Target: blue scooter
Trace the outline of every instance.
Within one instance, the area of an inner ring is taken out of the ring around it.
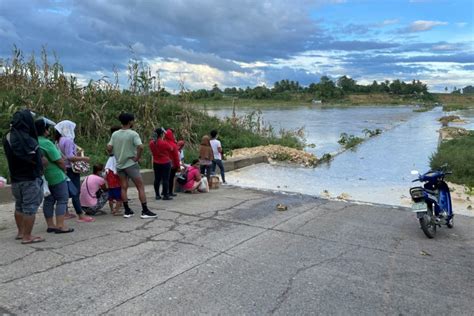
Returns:
[[[444,180],[445,176],[452,173],[445,171],[447,165],[443,165],[439,170],[431,170],[426,173],[422,174],[415,170],[411,172],[414,175],[418,175],[418,179],[413,180],[413,182],[417,181],[424,182],[423,187],[419,186],[410,188],[410,194],[413,201],[412,207],[412,211],[416,213],[422,230],[428,238],[434,238],[436,233],[437,226],[445,225],[449,228],[453,228],[454,224],[453,220],[454,216],[452,209],[452,204],[449,187]]]

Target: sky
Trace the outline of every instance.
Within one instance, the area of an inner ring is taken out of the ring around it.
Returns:
[[[90,79],[113,78],[113,69],[118,70],[122,87],[127,88],[127,63],[132,58],[138,59],[151,67],[153,74],[158,75],[161,83],[169,92],[178,92],[180,81],[188,89],[210,89],[216,83],[220,88],[265,85],[271,88],[276,81],[284,79],[299,81],[303,86],[318,81],[323,74],[335,80],[344,74],[363,84],[398,79],[409,81],[417,79],[427,84],[431,92],[439,92],[474,84],[474,0],[288,0],[279,1],[239,0],[0,0],[0,59],[10,59],[14,44],[28,57],[33,53],[37,56],[44,45],[49,53],[55,52],[66,72],[75,76],[84,84]]]

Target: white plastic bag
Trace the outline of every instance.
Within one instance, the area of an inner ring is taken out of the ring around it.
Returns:
[[[49,189],[49,186],[47,181],[44,176],[42,176],[43,186],[43,191],[44,197],[46,197],[50,195],[51,193]]]
[[[202,177],[201,182],[198,188],[198,191],[203,192],[209,192],[209,186],[208,181],[206,177]]]

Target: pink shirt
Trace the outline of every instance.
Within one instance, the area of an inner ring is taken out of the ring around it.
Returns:
[[[81,206],[90,207],[95,206],[97,203],[96,193],[101,186],[105,184],[105,180],[101,177],[93,174],[86,177],[83,182],[81,186],[80,199]]]
[[[199,169],[192,166],[189,166],[187,178],[187,182],[186,183],[183,187],[184,190],[191,190],[193,187],[196,180],[196,176],[199,175],[200,171]]]

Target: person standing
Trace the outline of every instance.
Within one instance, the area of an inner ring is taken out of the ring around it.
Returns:
[[[122,125],[121,129],[113,133],[107,147],[108,153],[115,156],[117,164],[117,172],[120,178],[121,186],[121,193],[124,209],[124,218],[129,218],[135,214],[130,208],[128,202],[128,180],[131,179],[135,185],[137,189],[142,207],[142,213],[141,218],[155,218],[157,215],[148,209],[144,185],[140,171],[139,164],[144,148],[143,144],[138,133],[132,129],[135,118],[133,114],[127,113],[121,113],[118,118]]]
[[[222,160],[223,156],[223,152],[222,148],[221,143],[217,138],[218,134],[217,130],[213,130],[210,132],[211,138],[210,142],[213,153],[214,158],[212,161],[212,167],[211,174],[215,174],[216,170],[216,166],[218,166],[220,170],[223,185],[224,184],[226,184],[225,177],[225,172]]]
[[[77,194],[71,196],[73,206],[78,217],[78,222],[93,222],[95,219],[85,214],[82,210],[79,194],[81,185],[80,174],[73,171],[72,167],[72,163],[80,161],[89,162],[91,158],[80,156],[78,154],[77,146],[74,141],[75,139],[75,129],[76,125],[73,121],[65,120],[55,124],[55,133],[54,137],[61,152],[66,166],[66,174],[76,188]],[[67,210],[65,217],[66,219],[74,217],[74,214],[69,214]]]
[[[165,134],[164,140],[171,146],[172,150],[170,153],[171,167],[170,175],[169,177],[168,196],[177,196],[174,192],[174,185],[176,173],[180,170],[180,155],[178,146],[176,142],[174,134],[172,129],[168,129]]]
[[[66,169],[64,160],[62,159],[60,151],[52,141],[47,138],[50,134],[49,129],[52,126],[43,119],[35,120],[35,126],[39,136],[38,138],[40,147],[43,155],[48,161],[44,174],[46,180],[48,184],[51,194],[44,198],[43,209],[44,214],[48,227],[46,232],[60,234],[73,232],[74,229],[65,227],[65,216],[69,195],[67,179],[65,172]],[[56,223],[54,223],[54,215],[56,218]]]
[[[210,139],[208,135],[206,135],[202,137],[201,143],[199,149],[199,158],[200,170],[201,174],[205,175],[208,181],[209,183],[210,181],[211,169],[213,158],[214,160],[213,153],[210,143]]]
[[[117,173],[117,166],[116,160],[114,155],[110,155],[108,159],[105,168],[105,174],[106,172],[105,178],[107,183],[108,191],[109,206],[111,211],[111,215],[118,216],[124,215],[120,211],[122,206],[121,191],[120,178]],[[110,129],[112,135],[115,131],[120,130],[120,127],[115,126]]]
[[[42,156],[39,146],[37,133],[35,127],[32,113],[28,110],[23,110],[15,113],[12,118],[10,126],[10,130],[3,140],[3,144],[10,172],[12,193],[15,200],[15,212],[14,216],[18,231],[16,239],[21,241],[22,245],[46,241],[41,236],[33,236],[32,232],[37,211],[43,200],[42,176],[44,166],[47,162]]]
[[[164,140],[164,130],[161,128],[157,128],[154,133],[157,139],[151,139],[149,143],[149,147],[152,153],[153,159],[154,181],[155,199],[158,200],[162,199],[165,200],[172,200],[172,197],[169,196],[169,181],[171,166],[171,161],[170,157],[172,149],[172,146],[168,142]],[[160,194],[160,184],[162,184],[162,197]]]

